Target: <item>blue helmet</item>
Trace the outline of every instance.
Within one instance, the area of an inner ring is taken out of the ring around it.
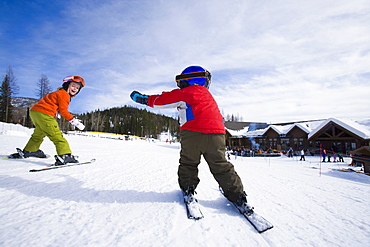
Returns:
[[[176,80],[178,88],[183,88],[190,85],[198,85],[203,86],[207,88],[209,88],[211,81],[211,73],[203,68],[199,66],[189,66],[179,75],[176,76]]]

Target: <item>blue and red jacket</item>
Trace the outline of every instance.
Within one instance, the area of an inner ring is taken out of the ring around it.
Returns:
[[[163,92],[159,95],[151,95],[148,99],[148,106],[155,108],[177,108],[179,112],[179,117],[180,129],[203,133],[218,133],[225,134],[225,129],[222,116],[220,112],[217,104],[213,97],[207,88],[199,85],[192,85],[182,89],[175,89],[169,92]]]

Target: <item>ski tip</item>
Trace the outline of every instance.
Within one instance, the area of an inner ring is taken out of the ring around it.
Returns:
[[[201,216],[203,217],[189,217],[187,218],[192,219],[196,221],[203,219],[205,217]]]
[[[274,227],[272,226],[269,227],[262,230],[256,230],[260,233],[262,233],[267,231],[268,230],[272,229]]]

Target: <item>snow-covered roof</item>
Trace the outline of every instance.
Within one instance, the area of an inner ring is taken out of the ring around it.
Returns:
[[[318,121],[305,122],[301,122],[292,124],[284,125],[271,125],[267,128],[265,130],[262,134],[262,135],[270,129],[270,128],[274,130],[279,134],[281,135],[289,133],[294,127],[297,127],[301,129],[308,134],[312,131],[312,126],[316,127],[315,128],[323,121],[318,120]]]
[[[295,126],[301,129],[308,134],[309,133],[312,131],[310,127],[309,129],[309,126],[303,123],[297,123],[293,125],[288,129],[287,129],[286,133],[289,133]]]
[[[226,128],[229,133],[232,134],[230,135],[234,137],[238,137],[240,138],[244,136],[245,136],[248,131],[248,127],[249,129],[248,125],[247,127],[243,127],[245,128],[239,130],[235,130],[227,128]]]
[[[269,127],[265,129],[265,130],[262,134],[262,135],[266,133],[269,129],[272,129],[278,133],[279,135],[286,134],[286,130],[292,126],[293,125],[270,125]]]
[[[264,131],[265,132],[267,128],[263,129],[260,129],[252,131],[250,131],[245,134],[245,137],[250,138],[259,136],[263,135]]]
[[[308,135],[308,138],[310,138],[323,128],[326,125],[330,122],[333,122],[338,125],[344,128],[358,136],[364,139],[370,139],[370,131],[369,127],[348,119],[334,118],[330,118],[324,121]]]

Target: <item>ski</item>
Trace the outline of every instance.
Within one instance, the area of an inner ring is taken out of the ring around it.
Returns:
[[[45,159],[47,159],[51,157],[50,155],[46,154],[46,157],[44,158],[33,157],[21,158],[22,157],[16,158],[12,157],[9,155],[6,157],[0,158],[3,160],[17,160],[32,159],[42,159],[40,160]]]
[[[243,215],[256,230],[260,233],[262,233],[274,227],[273,226],[269,221],[268,221],[260,215],[256,213],[253,209],[253,207],[250,208],[252,209],[244,213],[240,211],[236,204],[232,203],[231,203],[239,212],[239,213]],[[220,187],[220,191],[223,195],[223,192],[221,188]]]
[[[81,165],[88,164],[92,163],[96,161],[96,159],[91,159],[90,161],[74,163],[69,163],[62,165],[57,166],[53,165],[51,166],[38,169],[32,169],[28,171],[30,172],[38,172],[47,170],[56,169],[67,167]]]
[[[200,209],[200,206],[197,200],[192,196],[187,196],[184,192],[184,203],[186,207],[187,215],[188,218],[191,219],[198,220],[203,218],[204,217]]]
[[[242,213],[239,211],[251,224],[259,233],[262,233],[274,227],[273,226],[273,225],[268,221],[260,215],[252,211],[252,213]],[[237,207],[234,203],[233,205],[237,208]]]

